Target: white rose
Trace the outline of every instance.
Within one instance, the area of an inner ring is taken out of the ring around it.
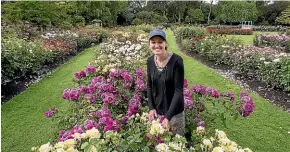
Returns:
[[[158,152],[168,152],[169,151],[169,147],[164,143],[160,143],[162,144],[159,144],[155,147]]]
[[[273,62],[276,63],[280,62],[280,59],[278,58],[276,59],[274,59]]]
[[[204,138],[203,143],[206,147],[211,148],[213,147],[211,141],[207,139],[205,139]]]

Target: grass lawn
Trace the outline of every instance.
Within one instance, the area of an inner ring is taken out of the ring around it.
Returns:
[[[256,31],[251,35],[226,35],[229,37],[233,37],[238,38],[242,40],[242,43],[243,41],[245,45],[253,45],[253,39],[255,35],[264,33],[265,35],[265,33],[272,34],[276,34],[279,32],[264,32]]]
[[[39,146],[46,143],[51,140],[56,139],[56,134],[59,130],[58,126],[49,119],[45,117],[44,112],[48,110],[48,108],[57,107],[61,112],[67,110],[70,104],[62,99],[61,98],[62,93],[64,89],[69,87],[73,87],[72,77],[74,73],[82,69],[93,59],[94,55],[94,51],[98,47],[92,47],[82,52],[78,55],[62,66],[56,69],[56,71],[50,76],[45,78],[38,83],[30,87],[25,91],[19,95],[15,97],[6,103],[2,105],[1,111],[2,115],[1,123],[2,127],[1,137],[2,145],[1,151],[6,152],[22,152],[31,151],[30,148],[34,146]]]
[[[284,152],[289,151],[290,147],[290,133],[288,133],[290,130],[290,114],[283,111],[277,107],[273,105],[266,100],[256,94],[252,93],[250,94],[251,98],[252,96],[256,106],[256,111],[248,118],[240,118],[235,121],[228,121],[227,123],[228,127],[226,128],[220,123],[215,123],[215,128],[210,129],[217,129],[224,130],[230,139],[237,142],[237,144],[244,147],[248,147],[256,152]],[[168,30],[167,33],[167,38],[169,45],[169,50],[181,55],[184,60],[185,72],[185,76],[188,80],[190,85],[195,84],[201,84],[214,87],[220,91],[234,91],[237,97],[239,97],[239,94],[242,90],[242,88],[225,78],[216,73],[211,69],[187,56],[186,56],[179,51],[174,38],[172,31]]]

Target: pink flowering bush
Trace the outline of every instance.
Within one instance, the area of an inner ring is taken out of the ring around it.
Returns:
[[[260,34],[255,36],[254,41],[255,46],[265,47],[284,47],[286,52],[290,52],[290,36],[285,35],[273,34]]]
[[[95,75],[90,77],[85,76],[91,71],[96,71],[87,69],[92,67],[86,67],[88,68],[78,73],[82,73],[83,77],[75,77],[76,79],[80,79],[83,81],[78,81],[79,85],[77,88],[65,89],[61,98],[77,103],[75,111],[80,111],[83,117],[76,122],[80,123],[87,119],[91,119],[95,120],[97,125],[92,125],[104,132],[111,130],[118,131],[122,130],[119,124],[127,125],[131,117],[137,114],[142,114],[142,109],[147,109],[147,107],[141,108],[147,103],[144,103],[146,88],[147,90],[146,78],[145,80],[146,74],[142,69],[137,68],[133,74],[124,69],[118,69],[110,72],[108,76],[97,76]],[[190,132],[192,128],[199,126],[205,126],[208,121],[214,121],[211,119],[221,118],[225,118],[225,114],[229,113],[238,115],[239,114],[244,117],[249,116],[254,110],[254,108],[250,109],[250,106],[254,107],[253,101],[250,105],[251,98],[247,95],[243,95],[242,102],[235,100],[235,95],[231,92],[220,93],[218,90],[211,87],[207,87],[202,85],[192,85],[190,88],[186,79],[184,81],[184,100],[186,120],[186,126],[187,132]],[[206,109],[205,104],[209,102],[212,102],[215,113],[211,113],[210,109]],[[164,116],[160,116],[160,120],[164,119]],[[153,140],[159,141],[157,137]],[[92,79],[89,81],[86,79]]]
[[[87,65],[86,69],[75,73],[73,80],[78,83],[79,86],[75,88],[68,88],[63,91],[62,98],[76,103],[74,108],[75,114],[71,115],[80,115],[81,117],[76,117],[74,123],[78,122],[80,123],[87,119],[92,119],[90,118],[98,119],[109,122],[115,122],[109,124],[116,124],[115,120],[110,117],[115,118],[121,114],[124,114],[120,120],[124,122],[133,115],[141,112],[140,108],[142,103],[145,98],[146,90],[147,92],[146,74],[143,69],[138,68],[132,73],[124,69],[119,69],[110,72],[108,76],[104,76],[98,75],[98,71],[93,67]],[[108,125],[103,129],[110,130],[113,126]]]
[[[45,112],[45,116],[48,118],[53,116],[54,115],[58,112],[58,109],[56,108],[50,108],[49,110]]]
[[[158,151],[162,150],[167,145],[169,149],[176,150],[176,148],[180,149],[187,150],[187,146],[190,147],[191,142],[187,142],[186,138],[179,135],[175,136],[167,129],[162,127],[161,124],[165,117],[160,115],[154,122],[149,122],[147,114],[148,108],[146,104],[146,93],[147,88],[146,79],[146,74],[143,69],[137,68],[133,71],[128,71],[125,69],[117,69],[111,72],[107,75],[99,75],[97,70],[87,65],[86,70],[82,70],[73,76],[78,85],[73,88],[68,88],[63,91],[62,98],[73,103],[74,105],[71,116],[66,126],[70,126],[63,130],[59,131],[59,135],[56,145],[49,148],[54,149],[64,149],[73,148],[79,150],[85,151],[97,149],[104,150],[137,151],[141,151],[145,149],[148,151],[155,149]],[[231,110],[235,113],[239,114],[244,117],[249,116],[254,110],[253,100],[244,92],[241,94],[242,102],[236,101],[234,94],[229,92],[223,93],[219,92],[214,88],[201,85],[195,85],[189,86],[188,82],[185,78],[184,83],[184,100],[186,119],[186,127],[190,132],[197,126],[204,126],[208,124],[208,118],[216,118],[224,116],[225,113]],[[205,107],[206,104],[211,102],[218,113],[210,113],[210,110]],[[61,143],[74,143],[74,146],[70,147],[69,146],[59,147]]]
[[[237,100],[233,92],[220,92],[216,89],[202,85],[197,84],[190,87],[192,88],[188,88],[188,83],[186,79],[184,81],[184,98],[186,125],[186,132],[189,133],[192,128],[200,126],[204,127],[207,123],[211,123],[219,119],[223,121],[225,126],[226,124],[225,122],[228,114],[231,117],[236,117],[239,115],[243,117],[248,117],[253,111],[254,113],[255,106],[251,97],[244,91],[241,93],[240,100]],[[212,109],[204,105],[210,103],[212,104]]]

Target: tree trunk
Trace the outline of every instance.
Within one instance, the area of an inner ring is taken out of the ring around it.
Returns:
[[[211,0],[210,6],[210,10],[208,16],[207,24],[211,23],[210,22],[210,17],[212,9],[212,6],[213,0]]]
[[[178,18],[178,22],[180,25],[181,21],[181,13],[179,11]]]

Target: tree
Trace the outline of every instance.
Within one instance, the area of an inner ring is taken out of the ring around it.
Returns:
[[[128,1],[128,6],[121,14],[125,19],[126,24],[129,25],[133,23],[134,22],[135,25],[136,23],[137,22],[133,21],[134,19],[135,18],[137,13],[141,11],[141,10],[146,4],[146,2],[144,1],[138,0],[134,0],[136,1]],[[137,23],[140,24],[142,24],[140,18]]]
[[[140,19],[142,22],[143,23],[147,24],[151,23],[151,19],[152,19],[154,13],[153,12],[145,11],[140,11],[142,12],[138,12],[136,16],[136,18]]]
[[[256,7],[255,3],[251,2],[239,1],[232,2],[228,1],[223,1],[219,3],[217,8],[214,10],[217,20],[221,21],[225,23],[229,22],[230,24],[234,23],[238,23],[244,21],[256,21],[257,19],[258,11]]]
[[[128,2],[124,1],[85,1],[67,2],[24,2],[19,1],[11,3],[3,3],[2,7],[4,10],[3,17],[6,21],[19,22],[27,21],[36,25],[44,27],[48,25],[52,25],[60,27],[68,27],[89,24],[92,20],[97,19],[102,20],[105,26],[109,26],[116,25],[117,18],[118,14],[122,13],[128,6]]]
[[[276,19],[276,22],[282,24],[290,25],[290,6],[288,6],[288,8],[282,12],[280,16]]]
[[[189,9],[188,11],[188,15],[185,20],[186,23],[199,23],[203,21],[204,21],[204,15],[200,9]]]
[[[274,4],[270,4],[269,6],[266,2],[261,1],[257,1],[256,4],[257,8],[259,12],[258,15],[258,20],[256,20],[260,23],[264,23],[266,22],[270,24],[275,24],[275,21],[276,19],[281,13],[283,11],[289,6],[290,2],[288,1],[275,1]]]
[[[149,1],[147,2],[147,6],[145,6],[143,10],[150,11],[151,11],[158,14],[163,16],[166,17],[168,9],[167,8],[167,7],[169,3],[169,1]]]
[[[186,2],[184,1],[176,1],[176,5],[178,16],[178,23],[180,24],[183,18],[183,16],[185,12],[186,6]]]

